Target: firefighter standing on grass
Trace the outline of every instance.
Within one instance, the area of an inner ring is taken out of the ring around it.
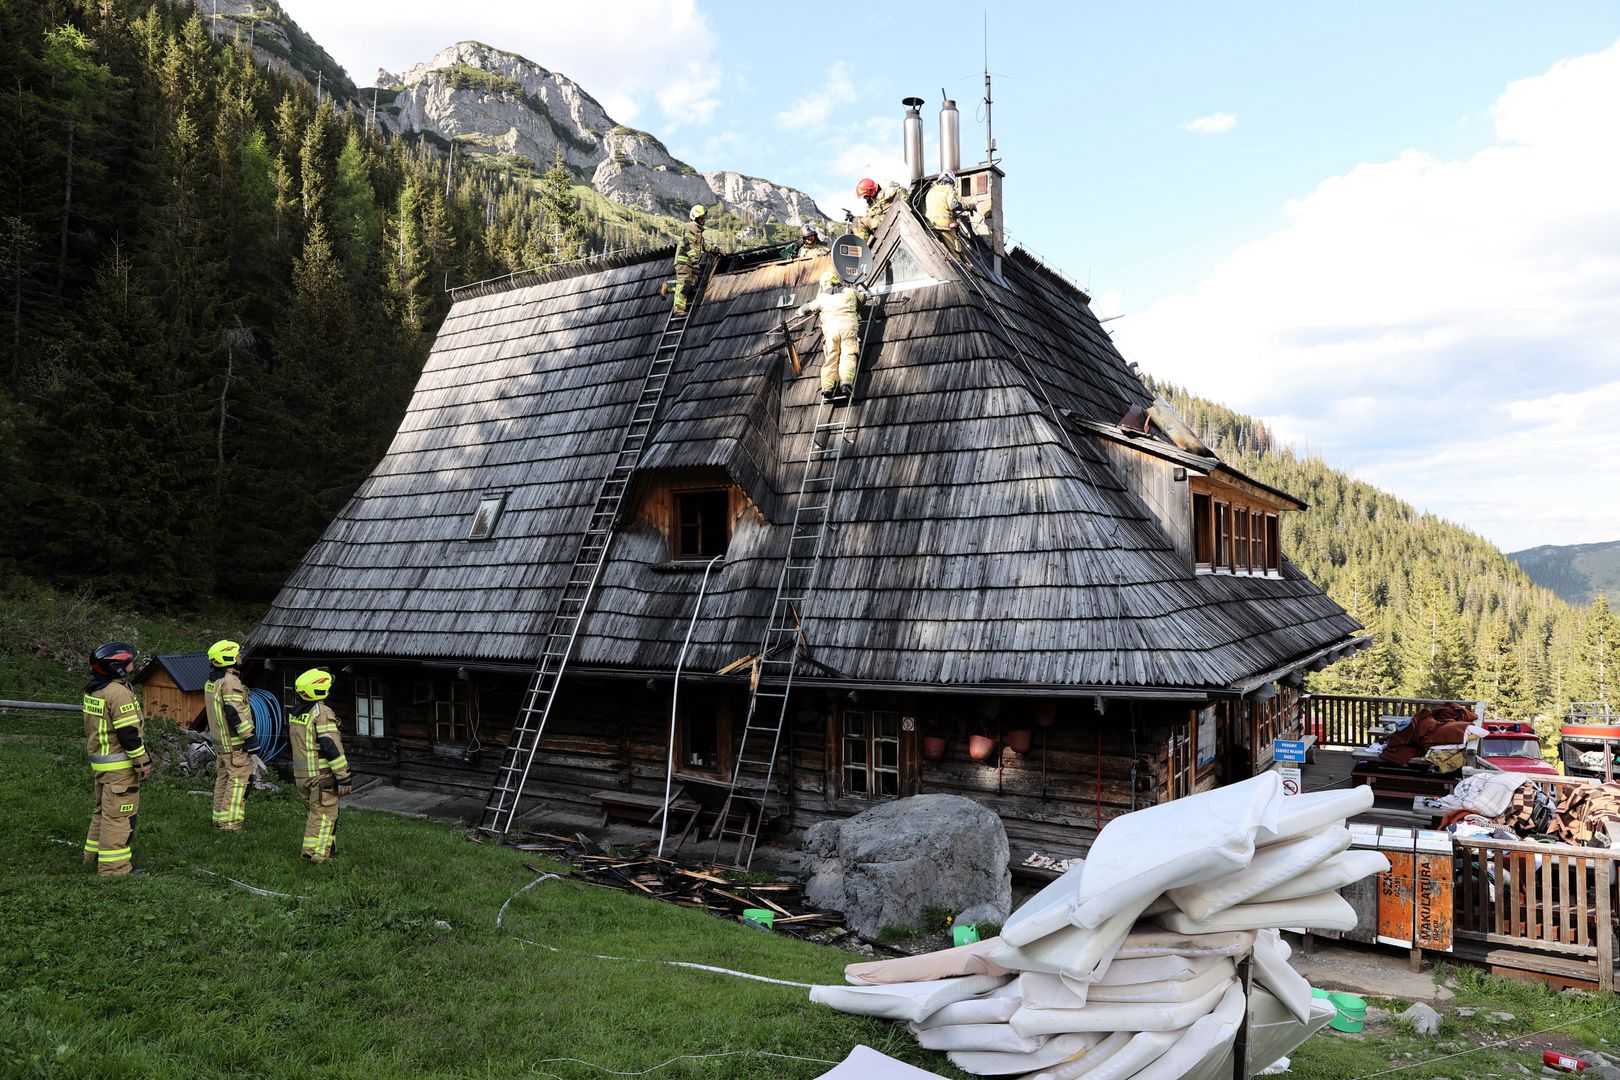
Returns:
[[[329,861],[333,854],[340,797],[351,791],[351,773],[342,747],[336,715],[323,701],[331,689],[332,675],[320,669],[310,669],[296,678],[295,689],[298,697],[309,704],[305,712],[289,714],[288,732],[296,786],[308,809],[301,856],[314,864]]]
[[[208,655],[213,671],[204,688],[209,728],[216,754],[216,779],[213,802],[213,825],[222,830],[239,834],[245,832],[245,796],[253,773],[254,759],[260,748],[256,734],[248,690],[240,678],[238,666],[241,646],[236,641],[220,640],[210,647]]]
[[[83,710],[87,750],[96,788],[96,800],[84,849],[84,863],[96,865],[100,876],[142,876],[146,870],[132,870],[131,839],[136,826],[141,782],[148,778],[153,767],[144,742],[144,724],[141,706],[128,680],[135,667],[136,649],[126,642],[110,642],[97,647],[90,660],[92,678],[84,687]]]

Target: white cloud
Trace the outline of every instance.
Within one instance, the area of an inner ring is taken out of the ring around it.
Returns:
[[[665,119],[664,130],[673,131],[688,124],[708,124],[721,102],[715,95],[720,86],[722,77],[718,67],[694,61],[688,65],[684,72],[657,91],[657,98]]]
[[[1237,115],[1219,112],[1187,121],[1181,125],[1182,129],[1201,134],[1223,134],[1231,130],[1237,124]]]
[[[1596,421],[1565,431],[1535,410],[1559,410],[1605,386],[1620,368],[1620,80],[1619,44],[1508,85],[1492,108],[1495,140],[1468,159],[1446,161],[1412,149],[1391,160],[1360,165],[1288,204],[1286,226],[1231,253],[1189,293],[1164,298],[1115,325],[1123,350],[1151,373],[1260,416],[1279,416],[1279,427],[1320,448],[1328,463],[1349,467],[1429,509],[1448,514],[1509,547],[1620,538],[1615,500],[1593,494],[1620,490],[1620,460]],[[1571,499],[1570,476],[1581,476],[1587,497]]]
[[[857,99],[850,67],[844,60],[833,62],[828,70],[824,84],[821,89],[797,100],[785,110],[776,115],[778,126],[793,131],[811,130],[818,131],[825,127],[832,113],[838,106],[850,103]]]

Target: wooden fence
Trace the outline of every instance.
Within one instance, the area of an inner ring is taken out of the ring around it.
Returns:
[[[1535,972],[1569,982],[1593,982],[1603,993],[1614,990],[1617,896],[1619,852],[1566,845],[1458,837],[1455,841],[1454,933],[1458,955],[1488,963],[1493,968]]]
[[[1413,716],[1423,707],[1449,703],[1451,699],[1429,699],[1312,694],[1304,698],[1302,707],[1305,734],[1316,735],[1319,746],[1347,748],[1365,747],[1372,739],[1372,723],[1381,716]]]

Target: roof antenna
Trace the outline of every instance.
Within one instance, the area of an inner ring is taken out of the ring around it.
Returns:
[[[986,164],[995,164],[996,143],[993,137],[992,113],[991,75],[988,69],[988,14],[987,9],[984,14],[983,46],[984,50],[984,84],[985,90],[984,99],[986,130]]]

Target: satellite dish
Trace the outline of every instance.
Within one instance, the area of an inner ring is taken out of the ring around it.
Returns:
[[[833,241],[831,250],[834,269],[845,282],[855,284],[862,282],[872,273],[872,253],[870,247],[853,233],[846,233]]]

